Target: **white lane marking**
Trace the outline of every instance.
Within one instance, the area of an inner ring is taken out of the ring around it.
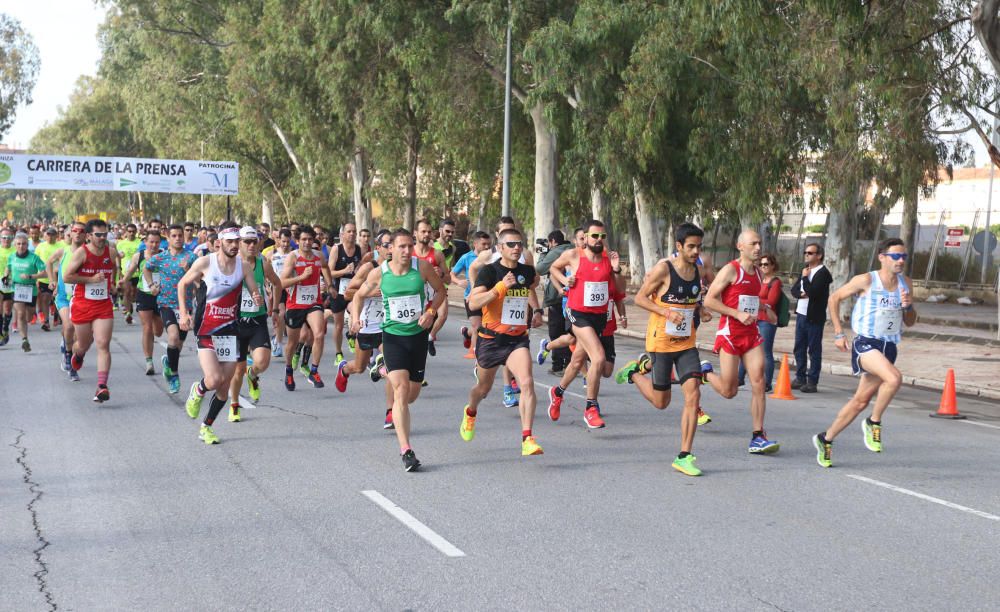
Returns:
[[[248,398],[241,394],[238,396],[238,400],[240,403],[240,408],[256,409],[257,407],[255,403],[254,403]]]
[[[576,393],[568,391],[564,391],[564,395],[569,395],[580,399],[587,400],[586,396]],[[547,395],[549,387],[555,386],[553,385],[548,385],[539,381],[535,381],[535,385],[545,389]]]
[[[373,490],[366,490],[361,493],[367,497],[445,555],[451,557],[464,557],[466,554],[390,500]]]
[[[1000,516],[998,516],[941,499],[930,496],[894,485],[859,475],[848,474],[847,477],[871,484],[937,504],[984,518],[996,521],[1000,521]]]
[[[1000,426],[984,423],[974,421],[966,419],[959,422],[961,422],[973,425],[990,428],[996,429],[1000,429]]]

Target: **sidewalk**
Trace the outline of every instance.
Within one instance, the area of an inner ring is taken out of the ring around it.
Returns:
[[[962,328],[954,325],[946,326],[924,322],[922,313],[918,324],[905,330],[896,364],[903,374],[903,384],[938,391],[943,389],[945,376],[949,368],[954,368],[957,393],[989,399],[1000,400],[1000,344],[994,340],[995,334],[986,330]],[[826,324],[824,336],[822,371],[826,374],[851,375],[850,352],[841,353],[834,347],[832,325]],[[916,307],[919,313],[929,311],[935,315],[935,320],[959,321],[967,309],[984,318],[991,307],[917,303]],[[630,297],[626,304],[629,329],[618,329],[617,335],[644,340],[649,312],[635,306]],[[778,330],[774,347],[775,359],[780,361],[782,354],[788,354],[790,363],[794,368],[794,313],[789,326]],[[713,348],[718,318],[715,314],[713,320],[700,326],[697,337],[699,349],[710,352]],[[453,311],[464,317],[462,288],[451,286],[448,297]]]

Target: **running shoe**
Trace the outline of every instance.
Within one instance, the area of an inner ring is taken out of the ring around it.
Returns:
[[[194,382],[190,389],[189,396],[186,402],[186,409],[188,416],[192,419],[197,419],[200,412],[201,405],[204,397],[198,393],[199,382]]]
[[[426,378],[422,381],[421,382],[421,386],[422,388],[430,386],[429,385],[429,383],[427,379]]]
[[[414,451],[411,449],[405,452],[401,457],[405,472],[410,472],[417,471],[421,465],[420,461],[416,457]]]
[[[233,423],[241,421],[241,407],[238,405],[231,405],[229,410],[228,421]]]
[[[706,425],[712,422],[712,418],[699,407],[697,414],[697,423],[699,426]]]
[[[867,417],[862,422],[862,426],[865,446],[872,452],[882,452],[881,433],[881,425],[871,423]]]
[[[347,339],[349,347],[353,354],[357,352],[356,345],[356,338],[354,334],[347,332]]]
[[[383,429],[387,430],[394,429],[394,426],[392,414],[392,409],[387,409]]]
[[[471,348],[472,339],[467,326],[463,326],[460,330],[463,340],[463,347],[467,349]]]
[[[300,363],[299,372],[307,378],[311,375],[310,365],[306,362]]]
[[[272,353],[274,357],[283,357],[283,346],[275,341],[272,341],[273,348]]]
[[[643,352],[638,356],[637,360],[640,369],[640,373],[644,374],[649,373],[652,369],[651,357],[647,352]]]
[[[70,356],[64,352],[60,364],[60,369],[64,372],[68,373],[70,368],[69,359],[70,361]]]
[[[46,321],[44,322],[43,322],[41,326],[41,330],[47,332],[51,331],[51,329],[48,322]]]
[[[133,315],[130,313],[126,315],[125,321],[127,325],[132,325],[133,323]]]
[[[473,440],[475,435],[475,428],[476,416],[470,416],[467,411],[468,405],[463,408],[463,415],[460,427],[460,435],[464,441],[469,442]]]
[[[549,354],[548,348],[549,340],[547,339],[543,339],[540,344],[539,352],[536,355],[536,361],[538,365],[543,365],[545,362]]]
[[[83,364],[83,360],[82,356],[78,356],[75,353],[71,355],[71,369],[78,371],[82,369]]]
[[[683,458],[677,457],[672,463],[672,467],[683,474],[694,477],[702,475],[702,471],[695,465],[696,456],[690,454]]]
[[[256,403],[260,401],[261,396],[260,381],[259,377],[256,378],[251,375],[251,369],[248,365],[246,377],[248,392],[252,401]]]
[[[146,364],[145,375],[147,376],[151,376],[155,374],[155,370],[152,361],[147,361]]]
[[[292,369],[294,370],[298,369],[299,364],[300,360],[300,354],[299,352],[295,352],[292,357],[291,364]]]
[[[380,381],[382,377],[377,367],[373,366],[369,368],[369,375],[370,379],[374,384]]]
[[[563,398],[556,394],[556,390],[555,386],[550,387],[548,395],[550,400],[548,411],[549,416],[552,421],[558,421],[560,415]]]
[[[345,361],[344,356],[342,352],[337,352],[335,356],[335,366],[339,366],[341,362]]]
[[[832,443],[820,439],[820,434],[816,434],[812,438],[813,445],[817,450],[816,460],[819,465],[826,468],[832,467]]]
[[[597,429],[605,427],[605,423],[601,416],[598,408],[594,407],[589,407],[584,412],[584,420],[589,429]]]
[[[524,456],[540,455],[545,453],[542,448],[537,442],[533,436],[527,436],[522,442],[521,455]]]
[[[36,325],[38,318],[36,313],[31,319],[29,323],[29,325]]]
[[[315,388],[323,388],[325,385],[320,376],[318,372],[311,372],[307,379],[310,384]]]
[[[171,394],[175,394],[179,393],[181,383],[178,375],[174,373],[168,380],[168,392]]]
[[[513,390],[512,386],[505,385],[503,393],[503,405],[507,408],[512,408],[518,406],[519,400],[517,393]]]
[[[622,368],[619,369],[615,376],[615,380],[617,384],[633,384],[631,378],[634,375],[640,372],[639,362],[636,360],[631,360],[625,364]]]
[[[6,333],[1,335],[0,336],[0,346],[4,346],[9,343],[10,335]]]
[[[219,444],[220,440],[219,439],[210,426],[202,424],[199,431],[199,439],[208,445]]]
[[[23,339],[21,346],[23,352],[29,352],[31,351],[31,347],[29,342],[27,338]]]
[[[110,399],[110,393],[108,387],[105,385],[98,385],[94,395],[93,401],[98,403],[102,403]]]
[[[296,387],[296,384],[294,380],[293,374],[286,372],[284,384],[285,384],[286,390],[290,391],[294,391]]]
[[[79,382],[80,378],[78,373],[75,369],[71,368],[69,371],[68,376],[70,381],[75,382]]]
[[[169,385],[170,378],[172,374],[172,371],[169,366],[169,360],[167,355],[163,355],[161,358],[161,372],[164,379]]]
[[[515,394],[520,395],[521,391],[521,390],[516,379],[512,378],[511,381],[511,388]]]
[[[344,369],[347,364],[347,361],[341,361],[338,367],[336,376],[335,381],[335,386],[338,391],[342,393],[346,391],[348,381],[348,377],[344,373]]]
[[[701,367],[701,374],[702,384],[708,384],[707,374],[712,373],[714,370],[712,363],[706,360],[702,360],[700,363]]]
[[[66,349],[65,338],[61,338],[60,343],[60,351],[61,355],[66,355],[67,351]]]
[[[427,345],[427,351],[430,356],[436,356],[436,351],[435,340],[429,339]]]
[[[749,445],[748,450],[749,454],[772,454],[777,453],[780,447],[779,443],[767,439],[766,434],[763,434],[758,436],[753,437]]]

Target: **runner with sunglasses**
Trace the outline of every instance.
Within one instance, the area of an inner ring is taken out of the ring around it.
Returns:
[[[71,367],[78,372],[83,366],[84,357],[92,344],[97,345],[97,386],[93,401],[100,403],[110,399],[110,392],[107,384],[111,365],[110,343],[113,331],[114,309],[112,299],[115,277],[119,270],[116,251],[110,248],[107,242],[108,231],[106,222],[98,219],[87,223],[88,242],[72,254],[63,281],[75,285],[70,311],[76,337],[72,348]]]
[[[817,462],[823,467],[832,467],[832,443],[836,436],[850,425],[867,407],[873,396],[875,401],[871,416],[862,420],[862,433],[865,446],[872,452],[882,452],[882,417],[901,385],[902,376],[895,363],[903,326],[913,326],[917,318],[910,291],[913,282],[902,273],[908,256],[905,244],[900,238],[888,238],[878,245],[879,270],[855,276],[829,297],[829,311],[835,334],[835,347],[842,352],[848,351],[848,339],[843,330],[840,317],[840,303],[844,300],[856,296],[851,318],[851,328],[855,335],[851,347],[853,373],[860,378],[855,394],[841,409],[828,429],[813,436],[813,443],[817,450]]]
[[[519,405],[522,432],[521,445],[521,456],[540,455],[544,452],[533,436],[532,430],[536,404],[530,347],[529,327],[539,327],[542,323],[542,311],[535,292],[539,279],[534,267],[518,262],[525,246],[523,236],[517,229],[510,228],[501,232],[499,237],[500,259],[481,268],[469,298],[470,310],[482,310],[482,323],[476,348],[477,369],[477,384],[470,390],[468,403],[464,408],[460,429],[461,438],[467,442],[474,440],[478,407],[493,386],[497,368],[504,364],[518,382],[522,392]]]
[[[294,355],[305,325],[311,333],[311,351],[304,353],[303,361],[307,362],[310,356],[308,382],[317,389],[325,386],[318,372],[323,352],[326,330],[326,321],[320,289],[320,278],[324,279],[331,294],[335,295],[336,291],[325,260],[312,248],[315,235],[313,228],[304,225],[300,233],[298,249],[289,254],[284,263],[281,279],[282,285],[288,292],[285,320],[288,336],[286,348],[285,388],[289,391],[294,391],[296,387],[293,375],[293,364],[288,356]]]
[[[75,286],[65,282],[65,274],[72,254],[87,242],[86,225],[80,222],[75,222],[68,227],[65,236],[66,246],[55,252],[47,263],[49,271],[48,277],[55,279],[55,303],[62,322],[62,337],[60,345],[62,356],[61,369],[66,372],[70,380],[76,382],[80,381],[78,373],[71,365],[71,349],[75,341],[75,328],[71,319],[71,306],[72,298],[75,292]]]
[[[182,278],[198,258],[196,254],[184,249],[183,226],[175,224],[170,226],[168,232],[169,239],[165,250],[161,240],[161,250],[156,254],[146,258],[146,264],[141,273],[150,294],[156,296],[157,304],[163,327],[167,334],[167,343],[166,354],[161,358],[162,374],[172,395],[178,393],[180,388],[179,367],[179,358],[188,333],[180,324],[181,307],[177,288]],[[190,289],[184,294],[185,310],[190,311],[193,306],[194,290]],[[140,252],[145,251],[145,242],[140,247]]]
[[[601,380],[607,357],[601,338],[607,323],[609,303],[616,293],[624,293],[625,288],[617,252],[605,252],[605,242],[607,235],[603,222],[595,219],[585,224],[585,248],[565,251],[552,265],[549,272],[553,280],[563,287],[568,287],[568,318],[577,343],[577,351],[584,350],[590,363],[587,373],[586,404],[583,418],[589,428],[594,429],[606,427],[600,412],[598,398]],[[565,389],[559,385],[549,389],[550,413],[559,409]],[[573,272],[569,277],[565,273],[567,267]]]

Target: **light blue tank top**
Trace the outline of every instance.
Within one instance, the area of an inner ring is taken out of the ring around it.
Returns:
[[[903,312],[901,304],[901,289],[909,290],[902,274],[897,274],[897,288],[891,292],[885,289],[877,271],[869,272],[871,279],[871,285],[857,300],[852,311],[851,326],[856,334],[898,344],[901,340],[901,334],[903,322]]]

